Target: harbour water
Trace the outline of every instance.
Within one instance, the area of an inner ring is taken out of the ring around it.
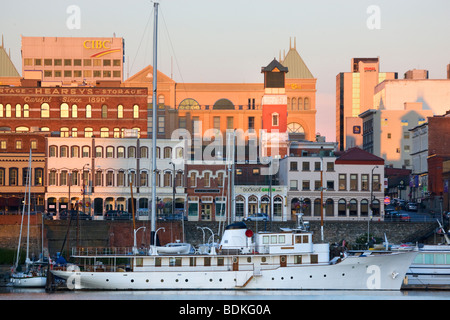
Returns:
[[[51,293],[47,293],[44,289],[20,289],[8,287],[0,287],[0,300],[144,300],[161,301],[165,300],[180,301],[232,301],[285,301],[308,300],[450,300],[450,291],[420,290],[384,291],[357,291],[323,290],[264,290],[228,291],[208,291],[202,290],[180,291],[59,291]]]

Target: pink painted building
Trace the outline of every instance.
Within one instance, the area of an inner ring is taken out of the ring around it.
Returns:
[[[97,38],[90,37],[86,38],[68,37],[26,37],[22,36],[22,77],[29,79],[35,79],[43,82],[43,85],[81,85],[83,82],[89,85],[94,84],[98,81],[123,81],[123,70],[124,42],[123,38],[118,38],[114,37],[110,38],[101,37]]]

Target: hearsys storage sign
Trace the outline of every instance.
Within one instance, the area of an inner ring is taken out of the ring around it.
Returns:
[[[0,88],[0,95],[19,95],[23,96],[50,95],[60,96],[73,95],[120,95],[147,95],[147,89],[141,88]]]

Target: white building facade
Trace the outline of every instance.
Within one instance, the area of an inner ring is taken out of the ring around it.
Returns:
[[[286,206],[292,221],[296,214],[302,212],[306,220],[321,220],[321,211],[325,220],[366,220],[372,218],[380,220],[384,219],[384,207],[383,203],[384,193],[383,185],[384,177],[384,160],[368,153],[358,148],[352,148],[339,157],[334,156],[288,157],[280,161],[280,184],[288,185],[287,200]],[[371,198],[373,199],[371,208]]]
[[[138,218],[144,220],[149,219],[149,212],[151,197],[152,165],[151,156],[151,139],[125,138],[121,139],[107,138],[72,138],[51,137],[47,138],[47,190],[45,198],[45,206],[48,213],[58,218],[60,210],[68,209],[69,199],[72,209],[77,209],[99,220],[103,219],[106,213],[111,210],[121,210],[132,213],[132,198],[134,202],[134,209]],[[175,160],[183,157],[184,151],[179,145],[177,141],[165,140],[158,140],[156,178],[158,215],[170,214],[178,212],[184,212],[186,197],[184,190],[184,162]],[[172,212],[173,201],[176,209]]]

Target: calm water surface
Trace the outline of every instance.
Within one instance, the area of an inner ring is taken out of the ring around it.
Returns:
[[[250,290],[246,291],[189,291],[61,291],[53,293],[47,293],[42,289],[21,289],[5,287],[0,287],[0,300],[186,300],[197,301],[220,300],[231,300],[235,301],[244,300],[258,301],[269,300],[365,300],[450,300],[450,291],[335,291],[321,290],[301,291],[297,290],[275,291],[254,291]]]

